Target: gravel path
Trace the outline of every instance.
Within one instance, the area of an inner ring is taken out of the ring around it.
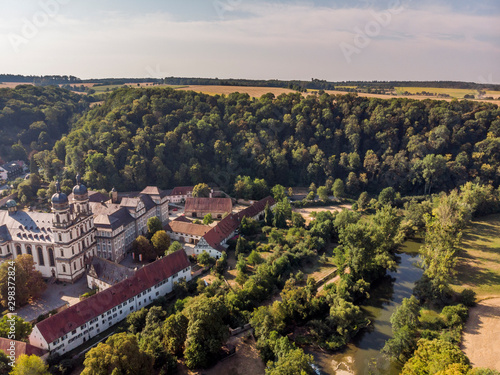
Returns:
[[[462,349],[469,358],[473,366],[494,369],[500,371],[500,298],[493,298],[481,302],[475,307],[470,310],[469,318],[464,329],[462,339]]]

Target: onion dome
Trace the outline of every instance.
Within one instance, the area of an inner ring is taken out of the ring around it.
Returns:
[[[66,209],[68,205],[68,199],[67,195],[61,192],[60,184],[58,180],[56,183],[56,193],[52,196],[51,200],[53,208],[56,209]]]
[[[86,200],[87,198],[88,192],[86,186],[82,184],[80,174],[77,174],[76,179],[76,184],[73,189],[73,193],[75,201],[76,200]]]
[[[17,206],[17,204],[15,200],[10,199],[10,201],[9,199],[6,203],[6,207],[8,208],[12,208]]]

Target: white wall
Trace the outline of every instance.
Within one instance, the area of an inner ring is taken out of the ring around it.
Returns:
[[[66,353],[76,348],[103,331],[123,320],[131,313],[151,304],[156,299],[172,291],[174,283],[183,278],[187,281],[191,280],[191,267],[189,267],[174,276],[167,279],[128,300],[123,302],[97,317],[63,336],[64,337],[48,345],[39,332],[36,325],[30,337],[30,344],[40,348],[47,349],[60,354]]]

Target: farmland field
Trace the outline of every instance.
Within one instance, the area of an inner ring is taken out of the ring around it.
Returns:
[[[454,98],[463,99],[466,94],[477,96],[477,90],[459,89],[444,88],[414,87],[396,87],[396,92],[401,95],[405,92],[410,92],[408,93],[415,94],[425,92],[436,94],[445,94],[449,95]],[[485,91],[487,97],[493,97],[497,100],[500,96],[500,91]]]
[[[282,88],[262,87],[238,86],[227,86],[193,85],[190,86],[182,87],[181,90],[192,91],[203,93],[211,95],[228,95],[235,92],[246,93],[252,97],[256,97],[259,98],[263,95],[269,93],[273,93],[276,97],[284,93],[285,94],[296,92],[296,91],[289,89]]]
[[[19,85],[32,85],[32,83],[20,82],[0,82],[0,88],[14,88]]]
[[[462,242],[462,250],[460,253],[457,268],[457,273],[453,287],[457,290],[461,290],[465,288],[472,288],[477,294],[479,300],[489,297],[500,297],[500,215],[492,215],[473,222],[469,229],[465,233]]]
[[[263,95],[267,93],[272,93],[276,96],[296,92],[296,91],[284,88],[262,87],[240,86],[222,86],[200,85],[191,85],[180,88],[182,90],[190,91],[190,90],[211,95],[228,95],[235,92],[246,93],[252,97],[260,98]],[[403,96],[405,95],[389,95],[365,93],[358,93],[357,95],[361,97],[386,99],[399,98],[408,98],[416,100],[440,100],[451,101],[453,98],[439,98],[435,96],[415,95]],[[337,95],[350,94],[346,91],[326,90],[326,92],[332,95]],[[500,99],[496,100],[477,100],[499,105],[500,105]],[[311,93],[303,93],[303,95],[308,95]],[[429,88],[428,93],[433,88]],[[314,90],[311,92],[316,92],[319,90]],[[500,97],[500,92],[497,92],[499,97]],[[465,89],[466,93],[470,92]]]

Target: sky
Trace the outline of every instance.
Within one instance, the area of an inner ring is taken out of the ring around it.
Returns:
[[[314,78],[332,81],[363,80],[443,80],[500,83],[500,0],[492,0],[182,0],[0,0],[0,73],[32,75],[73,75],[80,78],[139,77],[163,78],[168,76],[189,77],[307,80]]]

